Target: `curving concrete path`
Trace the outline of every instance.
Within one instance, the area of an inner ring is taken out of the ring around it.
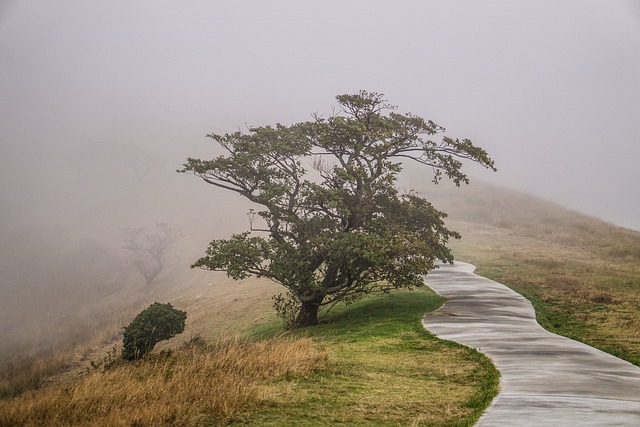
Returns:
[[[457,261],[454,265],[444,265],[424,278],[428,285],[448,300],[438,311],[425,316],[423,323],[428,330],[440,337],[475,348],[490,357],[501,373],[501,392],[478,422],[477,426],[640,426],[640,368],[582,343],[550,333],[538,325],[531,303],[523,297],[501,284],[474,274],[475,266]]]

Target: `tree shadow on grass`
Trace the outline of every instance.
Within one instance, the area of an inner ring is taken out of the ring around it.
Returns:
[[[373,323],[415,322],[420,320],[426,311],[433,311],[442,305],[444,299],[429,289],[424,288],[419,290],[409,291],[402,291],[389,295],[381,295],[371,296],[363,300],[350,304],[340,304],[321,317],[319,327],[329,328],[334,327],[352,327],[366,325]]]

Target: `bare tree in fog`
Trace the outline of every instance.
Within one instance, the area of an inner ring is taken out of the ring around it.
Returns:
[[[145,285],[152,284],[154,280],[162,271],[166,265],[166,255],[171,246],[176,243],[180,235],[179,231],[165,223],[156,223],[154,227],[150,228],[142,228],[128,229],[124,231],[126,235],[125,248],[131,252],[131,262],[137,270],[145,279]]]

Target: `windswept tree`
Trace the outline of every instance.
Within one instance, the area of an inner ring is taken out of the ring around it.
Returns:
[[[137,228],[124,230],[126,238],[124,248],[130,251],[130,260],[136,270],[144,276],[146,286],[152,284],[156,277],[162,272],[166,265],[168,251],[177,241],[180,236],[180,232],[166,223],[156,223],[154,227],[148,228]]]
[[[291,326],[300,327],[317,324],[319,307],[340,301],[350,302],[369,293],[413,288],[423,285],[422,276],[434,268],[438,259],[452,263],[453,257],[447,245],[450,238],[459,238],[458,234],[444,226],[446,214],[434,208],[427,200],[412,192],[400,193],[395,184],[404,162],[416,162],[429,169],[436,184],[445,176],[458,185],[470,182],[462,167],[462,160],[470,160],[495,171],[494,163],[487,153],[467,139],[461,140],[443,136],[437,141],[428,138],[446,131],[443,127],[412,114],[400,114],[379,94],[362,91],[357,94],[336,96],[340,109],[327,119],[315,114],[312,121],[287,126],[280,124],[220,135],[208,134],[226,153],[211,160],[189,159],[179,172],[194,174],[213,186],[237,193],[255,204],[257,209],[250,212],[250,230],[227,239],[211,241],[205,256],[194,262],[193,267],[226,272],[231,278],[242,279],[252,275],[272,279],[286,288],[290,299],[287,304],[281,295],[277,300],[279,307],[296,307]]]

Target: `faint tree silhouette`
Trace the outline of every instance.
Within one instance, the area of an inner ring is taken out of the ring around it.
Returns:
[[[150,228],[141,228],[129,229],[123,230],[126,236],[124,248],[131,252],[130,260],[132,264],[136,269],[145,279],[145,285],[152,284],[154,280],[162,271],[166,265],[166,258],[168,250],[175,244],[181,235],[179,231],[171,226],[167,223],[156,223],[154,227]]]

